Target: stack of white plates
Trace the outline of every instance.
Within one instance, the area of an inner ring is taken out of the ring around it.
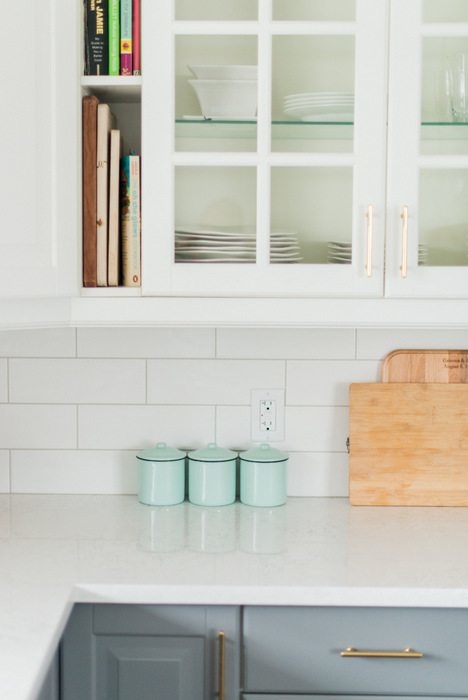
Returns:
[[[349,242],[335,241],[331,241],[328,243],[327,254],[327,259],[328,263],[341,264],[350,264],[352,260],[352,244]]]
[[[175,262],[255,262],[256,256],[256,239],[255,232],[236,230],[201,229],[186,227],[180,227],[175,230]],[[300,262],[302,258],[299,244],[295,234],[288,232],[273,232],[270,238],[270,262]]]
[[[421,265],[426,265],[428,261],[429,249],[427,245],[425,244],[419,244],[418,247],[418,264]]]
[[[352,245],[350,242],[330,241],[327,248],[327,260],[329,263],[348,264],[352,263]],[[424,244],[420,244],[418,247],[418,264],[423,265],[427,264],[428,256],[429,253],[428,246]]]
[[[299,118],[303,121],[352,121],[354,112],[354,94],[347,92],[310,92],[306,93],[298,93],[285,96],[283,109],[285,114],[290,117]]]

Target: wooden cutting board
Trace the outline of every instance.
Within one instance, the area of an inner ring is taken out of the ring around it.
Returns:
[[[459,382],[468,383],[468,350],[395,350],[384,358],[382,369],[382,382],[431,382],[454,383]]]
[[[353,383],[350,387],[349,464],[349,498],[352,505],[439,506],[468,506],[468,384],[420,383],[397,382],[393,383]]]

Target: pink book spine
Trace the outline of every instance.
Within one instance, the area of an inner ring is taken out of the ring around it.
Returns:
[[[132,7],[132,31],[133,65],[133,75],[141,75],[141,66],[140,62],[141,58],[140,41],[141,34],[140,21],[140,14],[141,0],[133,0]]]

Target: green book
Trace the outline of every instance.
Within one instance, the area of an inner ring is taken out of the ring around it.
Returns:
[[[108,21],[109,41],[109,75],[120,75],[120,0],[109,0],[108,13],[109,23]]]

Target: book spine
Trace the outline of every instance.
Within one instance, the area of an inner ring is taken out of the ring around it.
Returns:
[[[119,282],[119,230],[120,222],[119,209],[120,205],[119,198],[120,172],[120,147],[121,137],[120,130],[112,128],[110,136],[109,180],[109,204],[108,227],[108,286],[118,286]]]
[[[141,23],[140,19],[141,15],[141,0],[133,0],[132,9],[132,37],[133,59],[133,75],[141,75],[141,44],[140,46],[141,38]]]
[[[129,155],[121,158],[121,232],[122,278],[124,286],[138,287],[141,283],[141,262],[140,258],[141,236],[140,201],[140,157],[136,155]]]
[[[89,22],[88,17],[88,8],[89,0],[83,0],[83,45],[84,52],[83,71],[84,75],[90,75],[90,49],[89,30],[88,26]]]
[[[85,6],[85,30],[84,34],[85,42],[84,50],[85,58],[85,75],[107,75],[109,63],[108,56],[108,0],[84,0]]]
[[[96,228],[97,206],[97,174],[96,170],[97,148],[97,120],[98,98],[92,95],[82,97],[82,177],[83,199],[82,209],[83,219],[82,227],[83,247],[83,287],[95,287],[97,283],[97,247]]]
[[[120,0],[109,0],[108,17],[109,50],[109,75],[120,75]]]
[[[132,75],[133,71],[132,64],[132,0],[121,0],[120,5],[120,75]]]
[[[108,198],[109,192],[108,187],[109,183],[108,179],[109,167],[109,141],[112,124],[112,115],[109,105],[105,103],[98,104],[97,123],[97,157],[96,161],[97,181],[97,213],[96,226],[97,248],[97,286],[107,286],[108,254]]]

